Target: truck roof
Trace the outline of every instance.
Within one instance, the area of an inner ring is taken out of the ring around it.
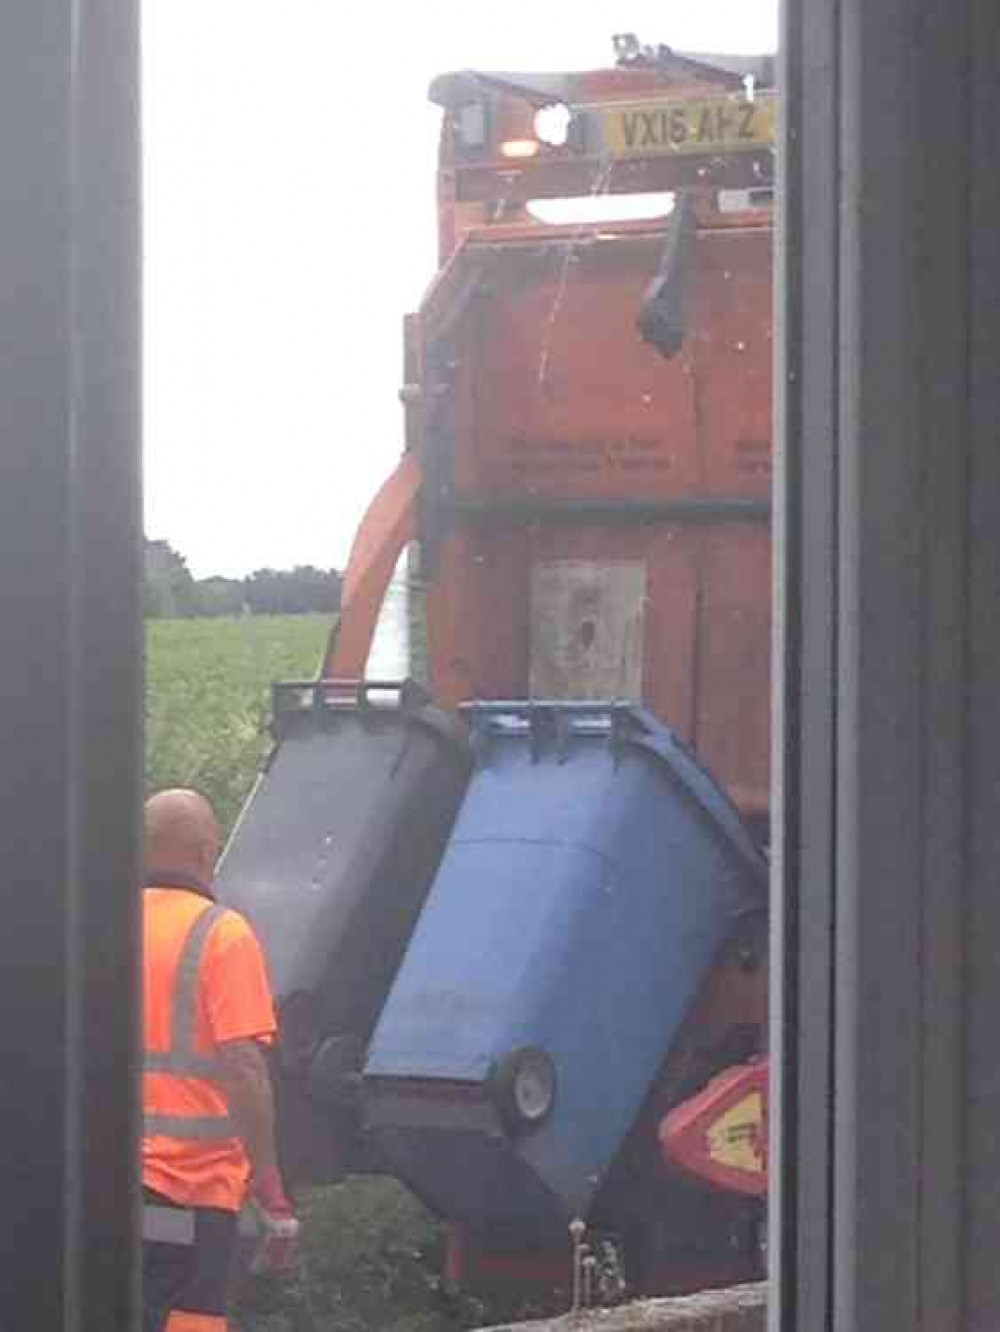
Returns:
[[[455,107],[482,95],[483,91],[491,89],[523,96],[526,100],[543,104],[561,100],[572,101],[574,91],[582,82],[607,71],[529,73],[521,72],[461,70],[442,74],[432,81],[428,95],[432,102],[443,107]],[[776,57],[772,54],[732,54],[676,52],[662,46],[656,59],[644,59],[620,65],[616,69],[619,74],[632,70],[648,79],[650,73],[660,72],[666,79],[675,79],[679,76],[738,86],[750,75],[762,89],[774,86]]]

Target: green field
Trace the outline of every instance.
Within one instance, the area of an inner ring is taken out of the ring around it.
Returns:
[[[224,826],[229,828],[243,804],[269,742],[270,685],[278,679],[314,677],[332,624],[328,617],[303,615],[278,617],[262,616],[227,619],[153,620],[147,626],[146,781],[148,791],[173,786],[193,786],[212,801]]]

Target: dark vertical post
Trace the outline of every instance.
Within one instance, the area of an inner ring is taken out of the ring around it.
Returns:
[[[996,1015],[1000,1008],[1000,896],[995,885],[1000,854],[1000,708],[996,704],[1000,578],[997,351],[1000,338],[997,123],[1000,20],[992,0],[786,0],[784,66],[786,74],[782,408],[783,527],[779,555],[787,658],[779,748],[784,808],[778,941],[786,961],[779,1005],[784,1027],[778,1073],[780,1189],[772,1327],[807,1329],[988,1329],[1000,1320],[995,1199],[1000,1185],[1000,1081]]]
[[[968,198],[968,4],[934,0],[916,9],[901,0],[865,6],[853,0],[844,11],[842,81],[841,344],[841,667],[838,738],[838,910],[841,918],[836,983],[835,1319],[838,1326],[956,1327],[960,1325],[962,916],[965,890],[963,854],[967,434]]]
[[[969,532],[968,592],[963,606],[968,619],[969,685],[965,706],[970,745],[966,829],[969,885],[967,1026],[961,1052],[966,1064],[964,1111],[967,1193],[964,1203],[967,1274],[967,1327],[970,1332],[989,1332],[1000,1325],[1000,1265],[997,1242],[1000,1189],[1000,797],[1000,469],[1000,162],[1000,8],[984,2],[973,7],[966,75],[969,100],[968,144],[972,163],[968,193],[971,294],[965,332],[969,361],[966,384],[969,406],[969,484],[967,497]]]
[[[0,1183],[5,1219],[0,1231],[0,1320],[4,1327],[122,1331],[136,1325],[137,924],[136,837],[140,781],[140,639],[138,6],[135,0],[13,0],[0,7],[0,714],[0,873],[4,906],[0,943],[0,1068]]]

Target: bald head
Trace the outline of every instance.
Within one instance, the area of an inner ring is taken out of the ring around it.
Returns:
[[[146,802],[144,814],[144,836],[143,859],[146,873],[161,871],[191,876],[207,883],[212,880],[221,845],[221,835],[219,825],[211,806],[205,798],[192,790],[177,789],[158,792]]]

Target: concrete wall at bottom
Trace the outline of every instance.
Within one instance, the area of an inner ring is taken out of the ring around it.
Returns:
[[[568,1314],[560,1318],[494,1328],[491,1332],[764,1332],[766,1325],[767,1287],[765,1282],[698,1294],[690,1297],[637,1302],[620,1308],[577,1314]]]

